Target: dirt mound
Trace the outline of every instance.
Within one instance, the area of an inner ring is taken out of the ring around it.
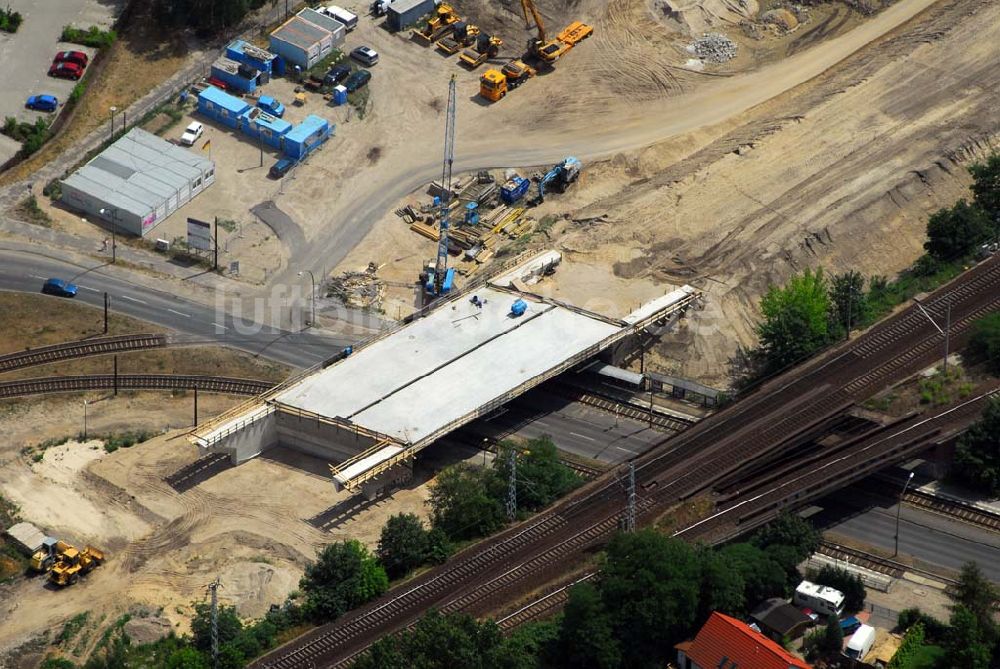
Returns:
[[[165,618],[159,617],[151,617],[149,618],[134,618],[129,620],[124,626],[124,631],[129,637],[132,643],[136,645],[140,645],[152,643],[169,635],[173,629],[170,621]]]

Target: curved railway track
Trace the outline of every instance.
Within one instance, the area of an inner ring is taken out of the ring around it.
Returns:
[[[275,384],[265,381],[224,377],[189,375],[159,375],[140,374],[136,375],[117,375],[117,388],[129,390],[197,390],[205,392],[239,395],[257,395],[270,389]],[[58,376],[20,380],[0,383],[0,399],[21,397],[33,395],[115,389],[116,375],[81,375],[79,376]]]
[[[165,347],[169,343],[165,334],[151,334],[147,333],[111,336],[51,345],[0,356],[0,373],[8,372],[32,366],[41,365],[71,359]]]
[[[649,522],[678,502],[700,492],[754,460],[774,457],[787,442],[890,384],[900,381],[937,360],[941,337],[922,314],[910,308],[829,353],[764,385],[753,394],[662,443],[636,461],[639,522]],[[462,610],[473,615],[489,612],[564,574],[591,549],[606,542],[616,529],[624,493],[613,474],[603,476],[544,513],[464,551],[443,566],[418,577],[404,587],[311,632],[265,656],[250,666],[276,668],[344,666],[377,638],[412,624],[431,605],[445,612]],[[923,305],[934,315],[942,314],[947,303],[951,306],[953,339],[962,339],[976,316],[1000,308],[1000,262],[994,258],[976,267],[936,292]],[[825,474],[821,479],[804,478],[783,490],[786,499],[821,482],[833,483]]]

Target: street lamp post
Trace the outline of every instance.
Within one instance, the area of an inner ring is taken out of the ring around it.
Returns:
[[[898,556],[899,536],[900,512],[904,497],[908,486],[914,476],[914,472],[910,472],[908,477],[902,489],[897,506],[897,510],[895,527],[894,548],[893,558],[894,557]]]
[[[110,112],[111,130],[110,135],[110,139],[114,140],[114,117],[117,110],[117,106],[111,106],[109,110]]]
[[[315,285],[315,279],[312,271],[307,270],[297,272],[300,278],[304,274],[308,274],[311,281],[311,298],[310,321],[307,325],[314,326],[316,322],[315,303],[316,296]]]
[[[84,399],[83,401],[84,415],[84,419],[83,440],[86,441],[87,439],[87,432],[88,434],[87,425],[87,414],[88,400]]]
[[[117,212],[117,208],[102,208],[99,213],[103,216],[110,215],[112,226],[112,264],[116,264],[116,246]]]

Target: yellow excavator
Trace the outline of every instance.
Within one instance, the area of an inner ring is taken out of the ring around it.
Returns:
[[[451,25],[460,21],[460,17],[455,11],[453,7],[446,3],[442,3],[435,8],[434,15],[423,29],[419,30],[415,30],[411,33],[419,39],[429,44],[434,42],[444,34]]]
[[[593,34],[593,27],[578,21],[573,22],[557,35],[555,39],[549,40],[540,14],[534,4],[533,0],[521,0],[522,11],[527,27],[531,28],[532,20],[537,31],[537,37],[529,40],[527,52],[529,57],[536,59],[546,66],[550,66],[573,47]],[[515,59],[506,64],[501,70],[489,69],[480,77],[480,96],[491,101],[497,101],[503,98],[507,92],[537,74],[536,70],[521,60]]]
[[[71,546],[64,550],[49,572],[49,579],[56,585],[63,586],[75,584],[81,576],[85,575],[104,562],[105,556],[103,552],[91,546],[86,547],[81,551]]]

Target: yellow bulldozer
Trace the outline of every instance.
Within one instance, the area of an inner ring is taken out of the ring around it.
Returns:
[[[453,7],[446,3],[442,3],[435,8],[433,17],[428,22],[424,28],[411,32],[415,37],[429,44],[434,42],[442,36],[447,31],[448,27],[456,23],[461,20],[460,16],[456,13]]]
[[[91,546],[87,546],[81,551],[69,545],[61,554],[49,572],[50,581],[56,585],[63,586],[75,584],[81,576],[85,575],[104,562],[105,556],[103,552]]]

